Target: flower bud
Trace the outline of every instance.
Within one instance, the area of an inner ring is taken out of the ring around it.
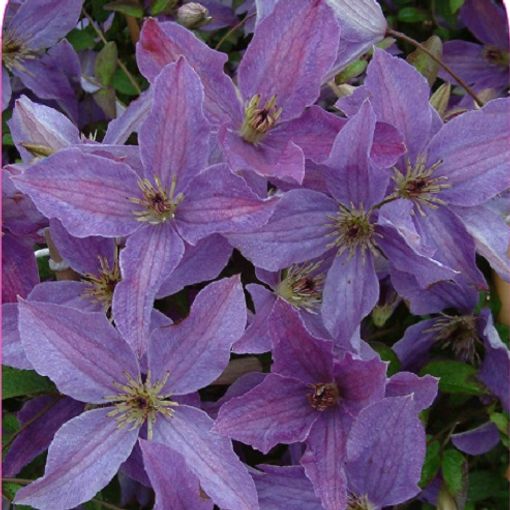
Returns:
[[[210,22],[213,18],[209,16],[209,12],[207,8],[201,4],[196,2],[192,2],[182,5],[177,11],[177,21],[184,26],[190,29],[198,28],[198,27]]]

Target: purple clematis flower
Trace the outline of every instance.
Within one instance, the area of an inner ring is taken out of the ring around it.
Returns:
[[[303,179],[305,158],[320,159],[320,148],[330,146],[343,121],[319,108],[305,109],[318,99],[323,78],[333,65],[338,50],[330,42],[339,38],[339,28],[331,10],[324,0],[282,0],[258,26],[238,68],[237,77],[238,89],[224,73],[225,55],[212,50],[183,28],[171,23],[159,23],[150,19],[144,24],[137,50],[137,60],[142,73],[152,82],[164,65],[184,55],[202,79],[206,98],[204,107],[212,122],[219,131],[219,140],[225,158],[235,171],[252,170],[262,176],[300,183]]]
[[[238,276],[213,283],[198,294],[188,318],[179,324],[155,329],[148,348],[147,374],[141,372],[136,353],[102,314],[84,312],[54,304],[20,301],[20,333],[27,356],[37,371],[51,377],[61,393],[88,404],[86,411],[61,426],[49,448],[45,475],[17,493],[16,503],[30,505],[40,509],[65,510],[85,502],[107,484],[130,454],[140,435],[145,465],[156,491],[160,493],[159,476],[172,478],[172,473],[161,473],[161,460],[154,448],[158,443],[169,449],[186,469],[175,474],[177,480],[188,487],[184,494],[197,500],[198,484],[213,501],[223,508],[249,510],[258,508],[255,486],[246,469],[235,455],[230,442],[212,431],[213,422],[203,411],[182,402],[182,398],[211,383],[228,364],[231,344],[243,333],[246,319],[246,308],[243,291]]]
[[[63,150],[32,167],[17,179],[17,186],[31,196],[37,206],[47,217],[59,219],[69,233],[77,237],[96,235],[107,237],[129,236],[120,256],[122,280],[116,288],[113,310],[122,333],[140,355],[145,351],[149,320],[155,296],[162,283],[178,265],[184,254],[184,240],[192,245],[214,233],[242,231],[265,223],[272,213],[274,200],[261,200],[253,194],[243,179],[232,174],[225,164],[206,168],[209,154],[209,127],[202,113],[203,93],[199,78],[183,57],[177,63],[167,66],[155,83],[153,110],[143,125],[139,135],[142,166],[134,170],[126,164],[73,149]],[[175,124],[168,123],[167,118],[179,119]]]
[[[9,75],[6,69],[19,78],[27,88],[31,89],[36,95],[43,99],[58,99],[75,119],[77,115],[73,88],[64,72],[52,65],[51,56],[45,57],[44,50],[52,47],[70,31],[74,28],[78,21],[84,0],[26,0],[21,5],[17,6],[13,3],[9,4],[3,29],[2,46],[3,63],[5,67],[2,71],[3,110],[8,106],[11,96],[11,88]]]
[[[460,11],[460,18],[466,26],[482,44],[457,40],[447,41],[443,48],[443,60],[465,81],[477,91],[489,88],[501,93],[508,85],[509,77],[509,44],[508,19],[503,6],[498,5],[491,0],[466,0]],[[451,76],[442,70],[438,73],[443,80],[452,81]]]

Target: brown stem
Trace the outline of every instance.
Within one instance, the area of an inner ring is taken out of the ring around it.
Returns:
[[[54,262],[58,263],[63,261],[63,259],[59,253],[57,248],[52,240],[49,227],[44,230],[44,234],[51,258]],[[75,281],[80,279],[77,273],[71,269],[67,268],[59,271],[55,271],[55,275],[56,279],[60,281],[67,280],[73,280]]]
[[[240,28],[250,19],[256,15],[256,13],[254,13],[244,17],[243,19],[228,31],[223,36],[216,45],[214,49],[218,50],[228,37],[233,33]]]
[[[136,46],[137,41],[138,42],[140,34],[140,27],[139,27],[137,19],[132,16],[126,15],[125,16],[125,17],[128,29],[132,43]]]
[[[386,34],[405,41],[418,48],[425,53],[431,58],[449,74],[456,80],[458,84],[462,86],[470,96],[471,96],[478,106],[483,107],[484,105],[483,101],[479,98],[470,86],[463,80],[446,64],[423,45],[414,39],[402,33],[389,28],[386,33]]]
[[[239,358],[230,361],[223,373],[211,384],[216,385],[229,385],[236,381],[240,377],[250,372],[262,372],[262,363],[255,357],[251,356],[249,357]]]
[[[117,62],[118,66],[122,69],[133,86],[139,95],[142,92],[138,84],[123,62],[117,57]],[[92,27],[103,43],[106,45],[108,41],[103,33],[89,14],[82,8],[82,13],[88,20]]]

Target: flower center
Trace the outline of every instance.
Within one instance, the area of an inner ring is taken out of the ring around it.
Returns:
[[[276,96],[271,97],[271,99],[265,103],[264,107],[259,108],[261,96],[258,94],[251,98],[245,107],[243,123],[240,132],[241,137],[248,143],[256,144],[260,142],[271,128],[275,125],[282,113],[282,108],[278,108],[276,104]]]
[[[276,293],[291,305],[297,308],[303,308],[311,313],[318,313],[322,298],[322,292],[326,275],[322,273],[316,273],[321,263],[312,263],[307,265],[293,265],[283,272],[282,279],[277,288]]]
[[[348,501],[348,505],[346,510],[375,510],[375,506],[369,501],[367,496],[359,496],[349,495]]]
[[[482,345],[477,329],[475,316],[452,316],[444,315],[443,317],[436,319],[433,325],[426,332],[436,332],[435,339],[442,349],[450,349],[456,358],[469,363],[477,363],[481,360],[477,350],[477,346]]]
[[[128,373],[125,374],[128,382],[124,385],[114,382],[114,386],[120,390],[119,394],[105,397],[105,399],[113,404],[114,409],[107,414],[116,419],[120,428],[130,425],[132,429],[140,428],[147,420],[148,434],[148,439],[152,439],[153,431],[153,426],[159,413],[164,417],[171,418],[175,411],[171,408],[178,406],[178,403],[169,399],[169,395],[162,395],[161,392],[169,377],[169,372],[159,381],[152,383],[150,370],[144,382],[139,374],[136,380]]]
[[[344,251],[348,250],[351,258],[355,253],[359,247],[363,253],[368,249],[376,254],[376,245],[374,239],[374,227],[369,218],[369,213],[361,207],[358,209],[351,204],[351,210],[339,203],[340,209],[336,216],[332,216],[334,231],[328,234],[336,239],[327,246],[329,247],[339,247],[338,255],[341,255]]]
[[[175,217],[175,212],[178,206],[184,199],[184,195],[181,193],[174,197],[176,186],[176,180],[173,176],[171,186],[168,192],[164,189],[159,177],[154,177],[155,186],[147,179],[143,179],[139,180],[138,185],[143,194],[143,198],[129,198],[131,202],[142,207],[142,210],[137,210],[133,212],[137,220],[147,222],[151,224],[159,224]]]
[[[502,50],[492,45],[487,45],[483,47],[483,56],[490,64],[495,65],[501,67],[505,69],[508,67],[510,60],[510,53]]]
[[[335,383],[317,383],[311,385],[313,391],[307,395],[307,397],[311,407],[316,410],[321,412],[337,404],[339,396],[338,388]]]
[[[2,51],[3,63],[7,69],[11,70],[16,69],[20,71],[24,71],[26,70],[22,62],[25,59],[33,59],[37,56],[34,51],[24,46],[22,42],[15,39],[10,34],[4,34],[4,38],[2,46]]]
[[[88,284],[88,288],[84,291],[84,296],[92,299],[102,304],[106,315],[108,315],[111,308],[113,293],[116,285],[121,279],[120,270],[118,260],[118,252],[117,249],[112,269],[109,267],[109,263],[106,257],[99,256],[100,270],[99,274],[95,275],[90,273],[84,275],[84,279]]]
[[[433,177],[434,172],[442,163],[441,159],[429,167],[426,166],[426,155],[421,155],[417,157],[415,166],[413,167],[408,159],[406,159],[406,174],[395,168],[393,179],[396,186],[395,192],[396,196],[413,201],[421,215],[425,215],[422,205],[426,205],[431,208],[436,208],[440,205],[446,205],[445,201],[435,196],[443,190],[450,187],[450,184],[444,182],[448,178],[445,176]]]

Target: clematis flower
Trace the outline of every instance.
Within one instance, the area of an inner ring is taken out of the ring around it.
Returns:
[[[125,249],[120,254],[121,281],[116,288],[113,310],[122,333],[141,356],[146,349],[149,320],[155,296],[162,283],[178,265],[184,254],[184,240],[192,245],[214,233],[238,231],[264,224],[272,213],[274,200],[263,201],[253,194],[243,179],[232,174],[225,164],[206,168],[209,154],[209,127],[202,113],[203,93],[199,78],[183,58],[176,63],[168,66],[155,82],[153,107],[140,132],[140,155],[143,165],[135,170],[126,164],[71,148],[57,153],[32,167],[17,179],[18,188],[25,191],[47,217],[59,219],[69,233],[77,237],[94,236],[113,237],[128,236]],[[169,124],[168,118],[178,119],[177,123]]]
[[[495,89],[499,94],[508,86],[509,68],[509,39],[507,18],[504,7],[498,5],[491,0],[466,0],[460,11],[460,18],[468,28],[482,44],[465,41],[455,40],[447,41],[443,47],[443,60],[449,66],[465,81],[477,91],[481,91],[485,89]],[[439,74],[444,81],[452,81],[451,75],[441,70]]]
[[[38,372],[51,378],[61,393],[87,404],[86,411],[63,425],[57,432],[49,448],[45,475],[17,492],[16,502],[41,509],[62,510],[72,508],[88,500],[107,484],[130,454],[141,435],[147,472],[151,476],[159,470],[160,457],[153,450],[159,443],[173,452],[187,468],[178,475],[198,492],[197,478],[204,492],[222,508],[247,510],[258,508],[255,486],[246,469],[234,454],[230,442],[212,431],[213,422],[204,411],[183,403],[181,398],[211,383],[228,364],[231,344],[243,333],[246,319],[246,308],[243,291],[238,276],[212,283],[197,295],[188,318],[179,324],[155,329],[150,342],[146,374],[141,372],[136,353],[102,314],[84,312],[60,305],[20,301],[20,333],[27,356]]]
[[[238,89],[223,71],[226,56],[209,48],[188,31],[172,23],[160,23],[150,19],[145,22],[137,49],[137,59],[140,70],[150,81],[154,80],[164,65],[184,54],[203,81],[205,95],[205,110],[215,127],[224,156],[235,171],[250,170],[262,175],[300,184],[304,176],[304,158],[318,158],[322,146],[329,148],[343,121],[319,108],[305,109],[318,99],[323,78],[334,62],[337,51],[331,41],[339,38],[338,24],[324,0],[312,2],[305,0],[283,0],[278,2],[273,11],[259,24],[238,68],[237,77]],[[280,45],[275,49],[274,40]]]
[[[370,104],[366,101],[356,115],[352,116],[336,137],[332,150],[322,169],[322,178],[329,194],[305,189],[296,189],[283,194],[269,222],[255,231],[229,235],[228,240],[258,267],[272,271],[288,267],[292,264],[309,261],[331,250],[335,254],[325,280],[321,310],[324,326],[340,345],[349,342],[361,319],[369,313],[377,302],[379,287],[374,261],[380,249],[393,265],[402,271],[417,274],[423,286],[453,276],[454,272],[432,258],[429,249],[421,244],[419,234],[407,218],[409,207],[404,204],[398,211],[399,217],[390,204],[384,203],[390,175],[383,165],[375,164],[371,154],[376,126],[376,117]],[[394,163],[402,151],[398,147]],[[392,164],[387,158],[386,165]]]
[[[44,59],[44,50],[53,46],[77,25],[80,14],[83,0],[26,0],[16,8],[13,2],[9,4],[3,29],[2,46],[3,65],[2,76],[3,110],[8,106],[12,92],[8,70],[20,79],[26,87],[30,89],[39,97],[43,99],[56,99],[62,101],[69,111],[69,102],[75,108],[74,92],[65,74],[60,70],[55,68],[51,61],[51,56]],[[69,113],[76,118],[77,112],[71,107]]]

